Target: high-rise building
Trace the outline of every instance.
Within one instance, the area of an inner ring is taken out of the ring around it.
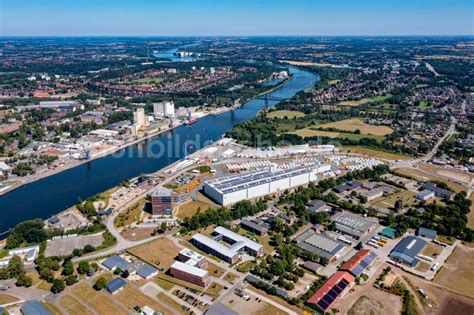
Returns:
[[[167,188],[159,187],[153,191],[150,196],[151,201],[152,205],[152,211],[153,215],[172,215],[177,206],[182,203],[189,199],[189,193],[176,193],[172,190]]]

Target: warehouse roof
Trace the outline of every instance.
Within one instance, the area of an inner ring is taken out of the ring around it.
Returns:
[[[52,315],[52,313],[42,304],[37,300],[29,300],[24,303],[20,309],[22,314],[27,315]]]
[[[127,282],[123,279],[119,277],[113,279],[106,284],[105,288],[111,293],[113,293],[119,291],[119,290],[127,285]]]
[[[137,275],[138,275],[143,278],[146,279],[152,276],[158,272],[158,270],[150,265],[145,263],[139,267],[138,268],[136,271]]]
[[[327,280],[316,292],[316,293],[307,300],[307,303],[312,304],[324,311],[326,311],[334,301],[349,284],[354,281],[355,277],[349,273],[345,271],[336,271],[336,273]]]
[[[422,227],[421,226],[418,230],[418,235],[424,237],[430,238],[431,239],[435,239],[437,235],[437,231],[435,230]]]
[[[344,245],[335,240],[316,233],[313,229],[309,229],[300,235],[295,238],[294,241],[297,242],[297,246],[304,250],[311,252],[323,257],[330,259],[339,253],[344,247]]]
[[[312,212],[323,211],[327,211],[331,210],[331,207],[324,202],[325,201],[315,199],[317,200],[313,200],[310,202],[310,206],[308,207],[308,211]]]
[[[204,183],[223,194],[227,194],[244,189],[257,186],[271,182],[307,173],[316,168],[314,167],[299,167],[297,168],[287,169],[274,171],[268,170],[235,175],[230,176],[207,181]]]
[[[205,313],[207,315],[238,315],[239,313],[231,309],[219,302],[215,302]]]
[[[407,236],[398,243],[395,247],[390,254],[390,257],[395,259],[400,260],[414,267],[419,261],[416,257],[421,250],[426,246],[427,242],[419,237],[413,236]]]
[[[376,259],[377,255],[369,249],[363,249],[359,251],[340,267],[341,270],[345,270],[350,272],[356,277],[360,275],[372,262]]]
[[[117,255],[116,255],[108,257],[106,260],[105,259],[102,263],[102,265],[111,270],[115,268],[120,268],[121,270],[125,270],[132,265],[131,264],[131,263],[123,258]]]
[[[190,265],[188,264],[183,263],[179,261],[175,261],[171,266],[171,268],[179,270],[196,276],[203,277],[208,273],[207,271]]]
[[[342,212],[334,215],[331,219],[336,222],[336,228],[338,224],[345,226],[350,229],[361,235],[369,230],[375,223],[370,220],[354,214],[347,212]]]
[[[242,220],[240,224],[243,226],[245,226],[250,227],[250,228],[260,232],[261,233],[266,233],[267,229],[268,230],[266,226],[258,224],[252,221],[244,219],[245,220]]]

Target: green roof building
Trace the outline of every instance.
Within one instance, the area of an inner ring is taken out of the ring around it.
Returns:
[[[394,239],[396,235],[396,230],[392,228],[388,227],[386,227],[379,233],[380,235],[391,239]]]

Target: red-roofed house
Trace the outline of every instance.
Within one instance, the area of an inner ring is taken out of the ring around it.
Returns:
[[[337,297],[349,287],[352,282],[354,282],[355,278],[353,275],[348,272],[344,271],[337,271],[334,275],[329,278],[316,292],[316,293],[307,300],[307,304],[312,307],[322,310],[324,312],[329,309]]]
[[[374,262],[377,257],[377,255],[369,249],[362,249],[353,256],[346,262],[340,267],[340,270],[344,270],[349,272],[356,277],[357,277]]]

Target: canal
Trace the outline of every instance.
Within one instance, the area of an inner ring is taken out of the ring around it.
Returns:
[[[77,203],[80,197],[83,200],[103,191],[115,186],[125,180],[139,175],[154,172],[184,157],[184,146],[191,153],[201,148],[210,142],[218,139],[236,123],[253,118],[258,112],[264,108],[264,100],[252,99],[233,111],[226,112],[215,116],[211,115],[201,118],[189,127],[181,126],[170,132],[128,147],[119,152],[87,163],[26,185],[0,197],[0,232],[5,231],[22,221],[37,218],[45,219]],[[290,66],[290,73],[294,76],[282,86],[268,95],[280,99],[291,99],[297,92],[310,88],[319,80],[318,75]],[[276,101],[269,101],[269,105],[275,105]]]

